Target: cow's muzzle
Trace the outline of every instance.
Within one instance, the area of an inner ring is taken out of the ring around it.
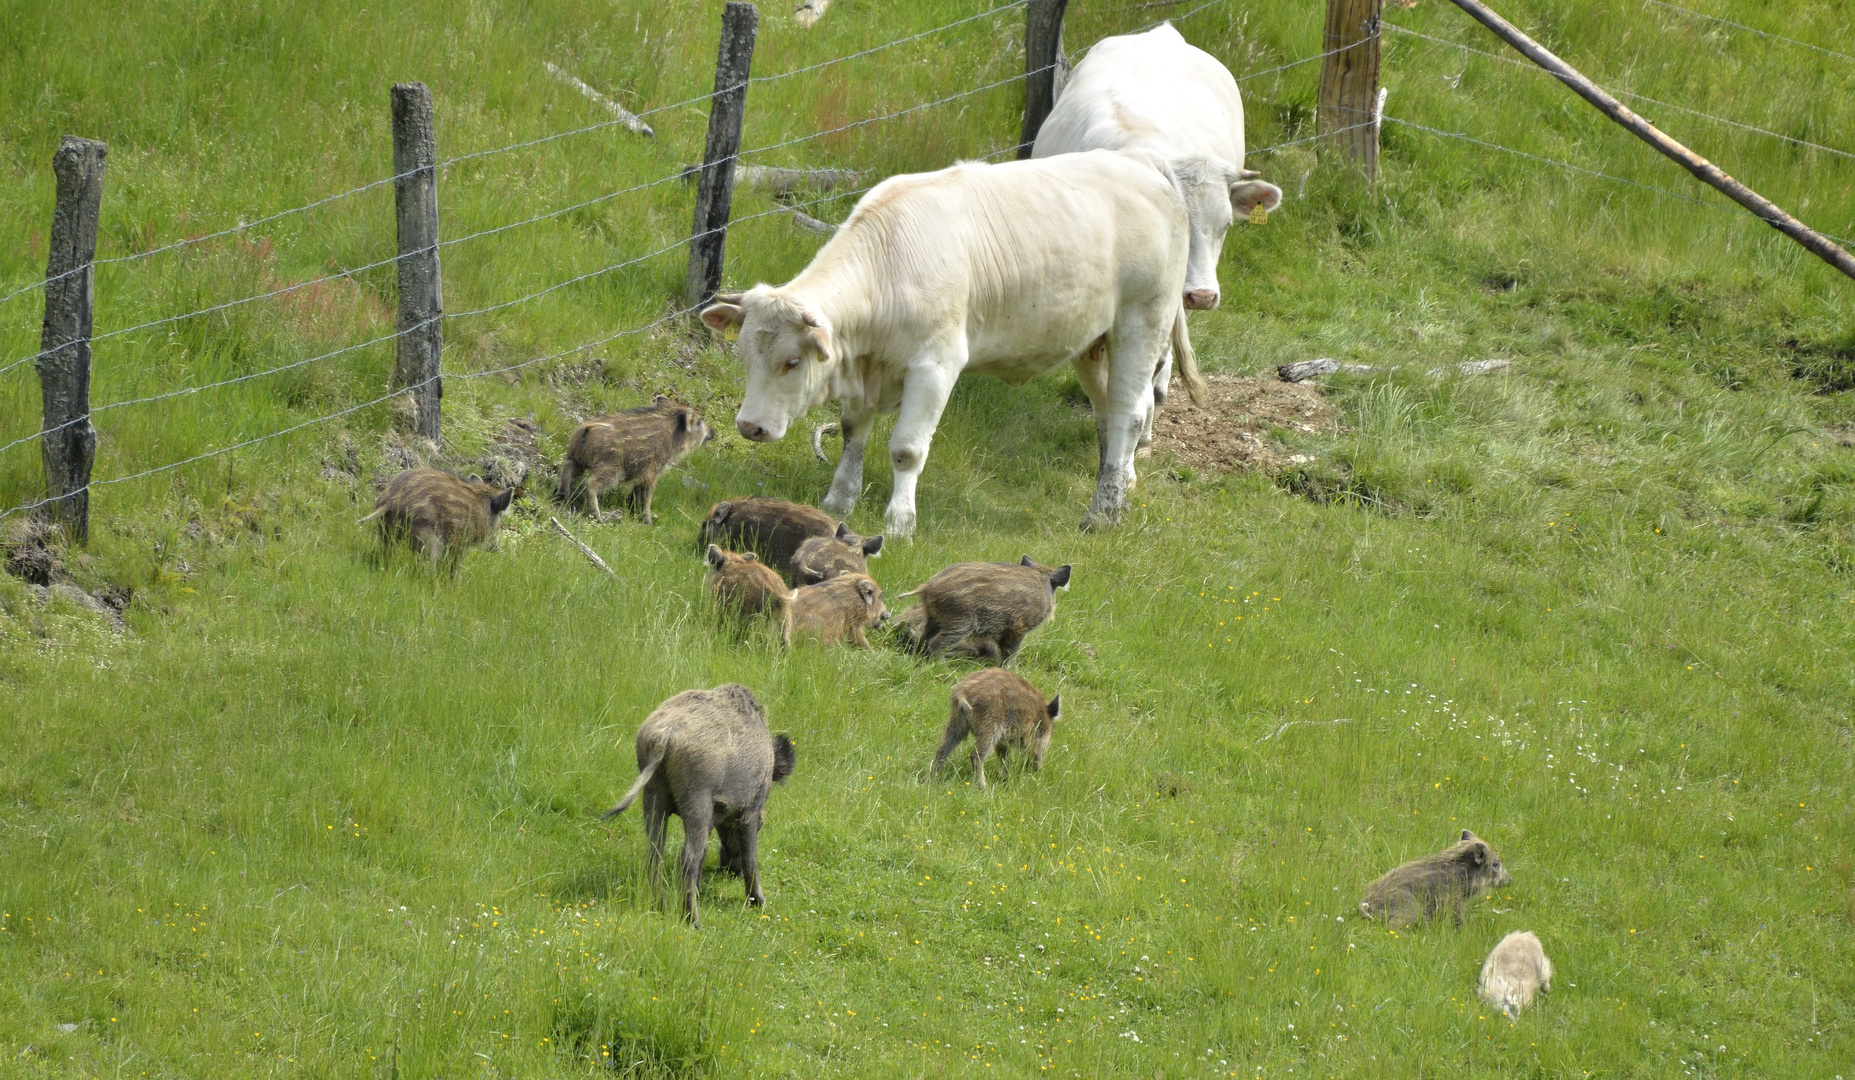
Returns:
[[[744,419],[737,420],[737,428],[744,437],[751,440],[760,442],[771,441],[772,437],[770,432],[761,425]]]
[[[1214,309],[1218,306],[1220,299],[1218,291],[1214,289],[1196,289],[1185,292],[1183,303],[1186,310],[1209,310]]]

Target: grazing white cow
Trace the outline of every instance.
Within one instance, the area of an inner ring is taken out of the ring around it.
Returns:
[[[1034,159],[1097,149],[1146,151],[1172,161],[1184,188],[1191,228],[1190,253],[1182,300],[1184,309],[1215,309],[1220,299],[1217,268],[1226,234],[1234,218],[1247,217],[1255,206],[1270,212],[1280,205],[1282,190],[1242,167],[1245,153],[1243,105],[1235,79],[1215,57],[1191,45],[1167,22],[1147,32],[1101,39],[1074,69],[1057,103],[1041,127],[1033,148]],[[1175,350],[1193,400],[1202,400],[1202,384],[1195,375],[1188,337],[1181,326]],[[1156,371],[1153,392],[1156,404],[1163,403],[1170,380],[1170,364]]]
[[[966,162],[938,172],[891,177],[870,191],[806,269],[790,282],[720,298],[701,312],[702,321],[717,331],[736,326],[747,383],[736,426],[750,440],[778,441],[801,414],[832,397],[841,402],[843,451],[824,507],[842,518],[862,493],[864,447],[878,412],[899,413],[889,447],[895,478],[884,531],[909,536],[916,525],[915,489],[939,420],[956,380],[966,371],[995,375],[1015,386],[1068,360],[1094,405],[1100,448],[1098,486],[1082,526],[1099,528],[1117,521],[1133,478],[1133,456],[1152,401],[1151,382],[1175,327],[1182,327],[1179,298],[1185,277],[1190,228],[1175,167],[1149,154],[1103,152],[993,165]]]

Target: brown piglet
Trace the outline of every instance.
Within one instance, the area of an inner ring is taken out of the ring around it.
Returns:
[[[865,630],[879,624],[887,615],[881,596],[883,591],[872,578],[863,574],[845,574],[822,583],[795,589],[785,604],[785,641],[789,646],[798,638],[816,639],[820,644],[829,645],[847,641],[863,649],[871,649]]]
[[[652,500],[659,476],[684,455],[715,437],[712,429],[691,408],[659,395],[651,405],[602,416],[578,426],[570,436],[555,495],[560,504],[571,505],[577,489],[582,491],[595,520],[604,521],[599,502],[601,494],[620,484],[631,484],[627,497],[636,514],[648,525],[653,523]]]
[[[759,561],[754,552],[734,553],[712,544],[707,547],[706,562],[711,568],[707,578],[707,586],[721,608],[744,621],[763,613],[780,613],[792,593],[780,576]]]
[[[1060,695],[1046,700],[1024,677],[1001,668],[989,668],[970,674],[956,685],[951,694],[951,712],[941,745],[933,761],[932,771],[937,774],[960,743],[970,734],[974,741],[972,760],[974,780],[982,789],[988,787],[984,769],[986,760],[995,750],[1003,767],[1009,747],[1029,754],[1033,770],[1040,769],[1050,742],[1053,726],[1060,713]]]
[[[789,563],[792,584],[801,586],[816,584],[846,573],[868,573],[867,560],[880,554],[884,536],[863,537],[852,532],[846,524],[840,523],[832,537],[813,537],[806,540],[796,550]]]
[[[913,632],[914,648],[936,658],[949,652],[989,660],[998,665],[1008,664],[1018,651],[1026,634],[1054,614],[1056,589],[1068,588],[1071,566],[1049,567],[1024,556],[1018,564],[994,563],[963,563],[948,567],[910,594],[920,596],[918,623]]]
[[[1459,841],[1444,851],[1409,861],[1386,873],[1369,886],[1359,908],[1369,918],[1382,919],[1396,928],[1426,921],[1447,912],[1461,925],[1468,901],[1492,888],[1504,887],[1513,881],[1496,852],[1484,841],[1465,828]]]
[[[790,575],[790,562],[806,539],[834,537],[838,525],[830,515],[816,508],[769,497],[752,496],[725,500],[715,503],[701,528],[701,541],[732,550],[754,550],[766,565],[781,573]]]
[[[465,548],[483,542],[493,550],[501,515],[507,510],[514,496],[514,488],[498,489],[474,476],[466,479],[441,470],[421,467],[405,470],[392,477],[378,497],[375,510],[360,522],[377,522],[383,544],[403,539],[415,550],[425,552],[436,563],[447,559],[454,574]]]

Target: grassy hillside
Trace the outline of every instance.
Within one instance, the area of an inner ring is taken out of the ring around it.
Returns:
[[[1396,34],[1384,49],[1389,115],[1692,197],[1676,198],[1389,123],[1380,186],[1363,192],[1298,145],[1251,157],[1289,196],[1266,226],[1233,231],[1223,264],[1224,308],[1193,319],[1203,365],[1230,374],[1326,355],[1390,370],[1331,380],[1344,434],[1277,434],[1311,461],[1279,476],[1219,475],[1150,460],[1123,528],[1083,537],[1094,429],[1071,376],[959,387],[920,485],[921,532],[874,565],[892,597],[954,560],[1036,558],[1075,564],[1075,583],[1016,666],[1066,705],[1047,764],[977,790],[962,767],[925,777],[962,663],[926,663],[897,651],[795,650],[718,629],[702,591],[695,525],[715,498],[754,491],[816,502],[830,474],[799,439],[757,447],[726,433],[664,481],[656,526],[575,524],[620,574],[608,580],[550,532],[544,480],[455,580],[377,548],[354,523],[404,453],[384,404],[154,477],[95,489],[90,547],[57,552],[80,586],[133,588],[127,629],[0,574],[0,1076],[1129,1075],[1133,1076],[1838,1076],[1855,1056],[1855,844],[1851,838],[1855,609],[1855,287],[1631,141],[1542,75]],[[110,141],[100,256],[114,259],[286,210],[389,173],[388,85],[428,81],[447,158],[597,123],[608,115],[542,71],[552,61],[640,112],[694,99],[710,88],[718,3],[158,4],[96,0],[76,14],[37,3],[0,5],[0,296],[42,274],[56,137],[70,131]],[[446,328],[446,463],[476,468],[509,418],[533,418],[550,461],[580,414],[673,392],[728,429],[741,382],[729,352],[668,324],[514,371],[467,379],[647,324],[676,310],[681,248]],[[654,112],[650,141],[616,127],[456,163],[440,180],[446,237],[588,205],[443,251],[447,309],[485,308],[676,243],[689,229],[690,190],[674,180],[594,203],[700,156],[701,103]],[[701,932],[651,909],[638,819],[595,820],[635,775],[631,735],[665,696],[726,681],[749,684],[799,745],[798,773],[768,804],[764,912],[742,908],[737,880],[711,877]],[[1628,0],[1523,0],[1504,13],[1604,83],[1853,152],[1855,64]],[[395,286],[390,266],[96,343],[96,405],[259,373],[391,332]],[[99,334],[299,283],[393,254],[388,186],[215,241],[99,269]],[[387,392],[384,343],[203,393],[100,412],[99,480],[125,476],[367,402]],[[1021,73],[1016,11],[750,90],[746,147],[772,146]],[[908,172],[1011,145],[1021,98],[1010,85],[749,156],[748,161]],[[1824,231],[1855,236],[1855,161],[1644,105],[1652,119]],[[1365,883],[1469,827],[1492,842],[1516,879],[1454,924],[1392,932],[1354,915]],[[812,31],[767,6],[754,70],[775,75],[981,12],[978,2],[836,2]],[[1180,24],[1242,76],[1318,52],[1321,5],[1224,2]],[[1558,971],[1551,995],[1513,1024],[1474,1000],[1480,960],[1511,929],[1538,932]],[[1310,136],[1317,64],[1244,83],[1255,147]],[[772,213],[730,231],[729,282],[785,279],[819,244]],[[1848,5],[1747,3],[1707,10],[1836,49]],[[1170,9],[1076,0],[1071,50]],[[37,383],[26,365],[0,375],[0,444],[36,428]],[[0,301],[0,367],[37,348],[38,300]],[[1428,0],[1388,21],[1493,50],[1451,5]],[[0,452],[0,508],[39,497],[37,447]],[[1431,367],[1490,356],[1514,360],[1511,376],[1431,378]],[[877,532],[889,480],[876,468],[852,526]],[[841,221],[851,197],[807,208]],[[737,218],[775,209],[749,192]]]

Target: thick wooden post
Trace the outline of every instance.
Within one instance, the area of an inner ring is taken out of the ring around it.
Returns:
[[[1711,186],[1846,275],[1855,279],[1855,255],[1825,236],[1813,230],[1706,159],[1665,134],[1477,0],[1453,0],[1459,6],[1519,52],[1555,76],[1608,117]]]
[[[441,439],[441,401],[440,362],[443,339],[435,135],[430,92],[424,83],[395,84],[391,90],[396,207],[399,257],[397,263],[399,307],[397,349],[394,382],[396,388],[412,388],[406,396],[408,406],[401,414],[402,426],[436,443]]]
[[[1017,159],[1030,159],[1038,132],[1060,96],[1069,71],[1069,65],[1062,48],[1063,21],[1068,0],[1029,0],[1026,10],[1025,53],[1026,63],[1025,104]]]
[[[49,496],[55,500],[46,505],[50,516],[63,521],[77,541],[87,540],[89,486],[96,448],[96,433],[88,419],[94,289],[94,265],[102,185],[107,148],[104,143],[66,135],[53,159],[57,196],[50,236],[41,349],[35,364],[41,383],[43,411],[41,453]]]
[[[1368,180],[1375,180],[1378,154],[1378,127],[1375,122],[1379,85],[1380,53],[1380,23],[1382,0],[1327,0],[1323,47],[1324,53],[1317,102],[1317,131],[1325,137],[1317,144],[1329,155],[1335,154],[1363,171]]]
[[[720,286],[723,269],[726,230],[730,217],[737,156],[739,152],[746,94],[758,24],[758,10],[752,3],[730,0],[724,9],[703,166],[700,171],[684,293],[686,307],[701,303],[713,296]]]

